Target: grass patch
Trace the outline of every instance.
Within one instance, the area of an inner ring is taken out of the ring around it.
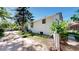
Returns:
[[[42,41],[46,41],[47,40],[49,36],[47,35],[41,35],[37,33],[27,32],[19,32],[18,34],[22,35],[23,38],[30,38],[36,40]]]

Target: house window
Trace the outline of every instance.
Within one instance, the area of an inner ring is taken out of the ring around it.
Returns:
[[[31,28],[33,28],[33,23],[31,23]]]
[[[45,24],[46,23],[46,19],[43,19],[42,22],[42,24]]]

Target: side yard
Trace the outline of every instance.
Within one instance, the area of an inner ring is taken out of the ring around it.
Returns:
[[[50,39],[48,35],[42,35],[37,33],[25,32],[19,32],[18,34],[22,36],[23,38],[27,38],[37,41],[46,45],[49,50],[52,49],[50,50],[54,50],[53,47],[54,46],[53,43],[53,39]]]
[[[49,44],[51,43],[53,42],[51,40],[50,43],[49,43],[48,38],[48,36],[42,35],[42,36],[38,34],[37,36],[37,34],[33,35],[30,34],[32,33],[22,33],[24,34],[23,36],[21,32],[17,31],[6,31],[8,32],[4,32],[4,37],[0,38],[0,51],[50,51],[50,49],[49,49],[52,45],[53,44]]]
[[[38,41],[46,45],[49,50],[55,50],[53,48],[54,44],[53,43],[53,39],[50,39],[49,36],[45,35],[41,35],[36,33],[24,32],[26,33],[21,32],[17,33],[20,34],[23,38],[27,38],[32,39],[36,41]],[[68,44],[63,43],[59,44],[61,45],[61,50],[64,51],[79,51],[79,42],[74,41],[72,40],[67,40],[66,43]],[[68,33],[64,35],[72,34],[73,33]],[[76,37],[79,37],[78,34],[74,34],[78,36]],[[75,39],[78,41],[79,39],[77,38]],[[68,39],[68,38],[67,37],[67,39]]]

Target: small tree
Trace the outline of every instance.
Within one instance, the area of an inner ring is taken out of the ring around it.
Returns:
[[[57,22],[53,22],[51,26],[51,30],[54,32],[58,33],[60,37],[60,39],[63,38],[61,39],[66,39],[67,35],[66,36],[67,32],[68,27],[67,29],[68,25],[66,21],[62,21],[58,23]]]
[[[52,33],[54,34],[54,42],[53,42],[55,46],[54,45],[55,49],[60,50],[60,39],[65,38],[64,34],[66,33],[67,29],[67,22],[63,21],[59,22],[53,22],[51,26],[51,30],[56,33]]]
[[[51,26],[51,30],[54,31],[55,31],[60,34],[61,33],[68,31],[67,30],[67,26],[68,26],[66,21],[62,21],[58,23],[57,22],[53,22]]]

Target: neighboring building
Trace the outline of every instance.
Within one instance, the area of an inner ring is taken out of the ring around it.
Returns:
[[[28,29],[35,33],[43,34],[50,35],[51,33],[50,27],[53,21],[60,22],[58,21],[63,20],[62,13],[61,12],[54,14],[55,15],[45,17],[39,20],[35,21],[32,22],[30,26],[30,24],[28,25]]]
[[[73,21],[69,23],[69,29],[72,30],[78,30],[79,32],[79,22],[75,22],[75,20],[73,23]]]

